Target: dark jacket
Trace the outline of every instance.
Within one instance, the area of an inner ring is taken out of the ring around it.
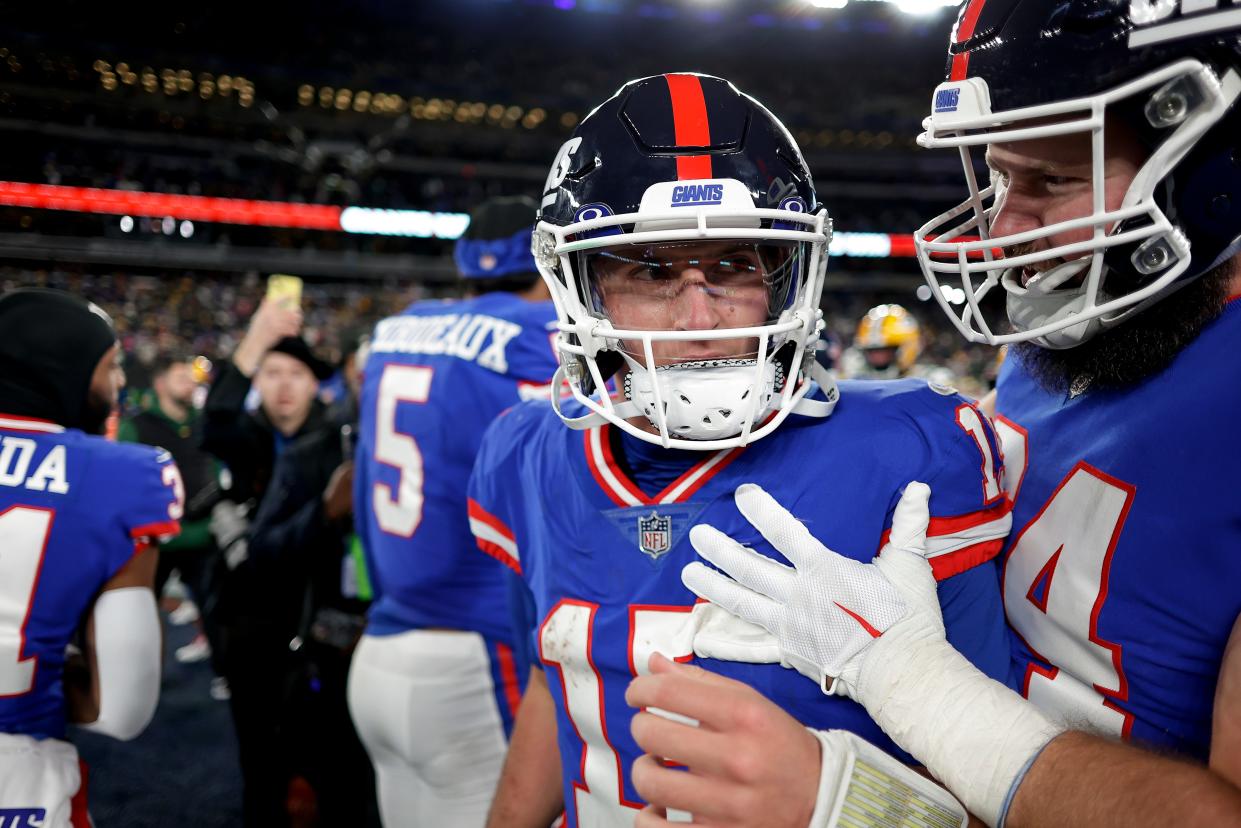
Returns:
[[[230,361],[225,361],[207,396],[202,422],[202,446],[227,466],[232,477],[227,496],[236,503],[254,502],[260,510],[277,460],[277,440],[287,441],[286,448],[299,438],[318,433],[328,428],[324,405],[315,399],[306,421],[295,435],[285,439],[261,410],[245,411],[245,402],[252,382]],[[255,560],[249,559],[223,576],[220,603],[221,616],[231,631],[229,640],[252,638],[251,645],[259,648],[261,640],[286,642],[296,631],[302,612],[305,579],[294,572],[284,573],[277,568],[256,566]]]
[[[309,611],[328,606],[353,612],[361,611],[363,605],[341,598],[341,566],[352,524],[351,515],[332,521],[325,514],[323,496],[332,475],[345,458],[341,427],[335,426],[304,436],[286,448],[277,460],[270,484],[250,527],[249,538],[249,565],[261,574],[278,573],[285,579],[308,584],[312,591],[311,601],[303,608]]]

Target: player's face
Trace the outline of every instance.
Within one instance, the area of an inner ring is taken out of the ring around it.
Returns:
[[[108,416],[118,404],[120,391],[125,385],[126,379],[122,363],[122,354],[119,343],[116,343],[101,357],[94,370],[86,401],[83,429],[89,433],[102,434]]]
[[[892,364],[896,356],[896,348],[871,348],[863,349],[863,353],[867,363],[872,368],[878,370],[885,370]]]
[[[180,405],[185,406],[191,405],[196,384],[194,378],[192,364],[188,363],[173,363],[154,383],[157,394],[165,396]]]
[[[298,359],[280,352],[269,352],[263,358],[253,382],[261,397],[263,410],[273,422],[278,425],[288,425],[296,429],[305,420],[319,386],[309,367]]]
[[[1094,212],[1093,197],[1091,135],[1080,133],[1016,142],[989,144],[986,157],[997,187],[997,209],[991,220],[991,236],[995,237],[1030,231],[1090,215]],[[1118,122],[1109,121],[1105,133],[1105,159],[1103,163],[1105,210],[1117,209],[1147,155],[1131,131]],[[1021,255],[1090,239],[1093,229],[1087,226],[1005,249],[1006,256]],[[1023,284],[1028,284],[1038,273],[1060,264],[1063,259],[1032,263],[1022,274]]]
[[[769,316],[769,272],[783,263],[771,259],[788,254],[783,248],[763,249],[749,242],[715,242],[620,246],[595,255],[592,260],[592,279],[603,311],[616,329],[663,331],[715,330],[763,325]],[[709,340],[653,341],[652,352],[658,365],[714,358],[754,355],[758,341],[750,336]],[[634,357],[644,362],[641,342],[624,341],[623,346]]]

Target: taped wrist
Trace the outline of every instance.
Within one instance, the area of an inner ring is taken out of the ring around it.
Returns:
[[[879,639],[867,654],[859,677],[858,696],[874,720],[898,745],[919,760],[938,779],[954,792],[971,812],[992,826],[997,825],[1008,793],[1034,756],[1064,728],[1004,685],[985,676],[944,639],[920,640],[915,648],[901,644],[899,630],[893,629]]]
[[[850,828],[857,826],[917,828],[963,828],[969,820],[965,809],[949,792],[896,759],[852,733],[840,730],[821,731],[810,729],[821,744],[821,769],[818,795],[809,828]]]

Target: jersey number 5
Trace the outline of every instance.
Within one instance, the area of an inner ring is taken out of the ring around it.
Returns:
[[[373,509],[380,529],[388,533],[407,538],[413,535],[421,520],[423,504],[424,467],[422,454],[414,437],[396,429],[396,418],[399,402],[426,403],[429,397],[433,368],[396,364],[384,365],[379,385],[375,427],[375,460],[398,469],[399,476],[395,494],[391,486],[376,482],[372,488]]]
[[[1050,669],[1032,663],[1025,678],[1024,695],[1044,709],[1059,711],[1071,721],[1089,723],[1094,729],[1117,737],[1128,734],[1131,717],[1114,703],[1129,697],[1120,647],[1098,635],[1098,620],[1107,598],[1111,560],[1135,494],[1135,488],[1083,462],[1073,468],[1013,542],[1003,572],[1004,605],[1010,622],[1037,657],[1051,665]],[[1001,416],[995,423],[1004,448],[1008,476],[1006,488],[1013,498],[1021,486],[1029,451],[1025,429]]]

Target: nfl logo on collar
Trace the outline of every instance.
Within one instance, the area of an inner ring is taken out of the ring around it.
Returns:
[[[639,550],[654,560],[657,560],[671,549],[671,517],[663,517],[653,511],[648,515],[638,517]]]

